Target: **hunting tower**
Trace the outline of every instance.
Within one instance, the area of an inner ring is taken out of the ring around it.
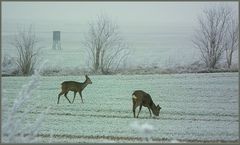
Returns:
[[[53,42],[52,49],[56,49],[54,50],[59,49],[60,51],[61,47],[60,36],[60,31],[53,31]]]

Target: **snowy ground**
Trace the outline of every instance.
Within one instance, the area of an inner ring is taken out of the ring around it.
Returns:
[[[112,142],[124,143],[129,142],[129,143],[142,142],[140,134],[130,126],[137,120],[140,124],[147,123],[154,127],[152,134],[152,142],[193,142],[198,141],[203,142],[208,141],[213,142],[226,141],[228,142],[237,141],[239,136],[238,131],[239,126],[238,97],[238,73],[217,73],[213,74],[186,74],[140,75],[89,76],[94,84],[87,86],[83,93],[83,97],[84,103],[82,104],[79,96],[76,97],[74,104],[71,104],[62,96],[60,100],[60,104],[57,104],[57,96],[60,91],[60,86],[61,82],[67,80],[84,81],[84,76],[62,76],[42,77],[39,89],[35,90],[33,96],[27,105],[35,107],[27,116],[26,122],[33,121],[42,111],[51,105],[51,109],[45,117],[44,123],[40,130],[39,138],[39,142],[45,142],[89,143]],[[154,102],[162,107],[159,117],[149,118],[149,113],[147,108],[143,107],[138,119],[133,118],[131,96],[132,92],[137,89],[141,89],[147,92],[151,95]],[[22,85],[28,82],[30,78],[24,77],[2,77],[2,93],[4,104],[11,106]],[[6,121],[7,115],[6,106],[2,110],[3,114],[2,121]],[[68,95],[70,100],[74,99],[71,91]]]

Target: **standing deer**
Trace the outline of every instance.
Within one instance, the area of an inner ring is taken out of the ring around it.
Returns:
[[[156,106],[152,100],[151,96],[147,93],[141,90],[136,90],[132,95],[133,107],[133,111],[134,117],[135,119],[135,110],[139,105],[140,107],[137,115],[137,119],[138,117],[142,107],[143,106],[148,108],[150,114],[150,118],[152,116],[151,111],[152,109],[153,114],[157,116],[159,116],[160,111],[161,107],[158,105]]]
[[[83,83],[72,81],[65,81],[60,85],[62,85],[61,89],[62,87],[62,91],[61,91],[58,96],[58,100],[57,104],[59,104],[59,102],[60,96],[64,94],[64,95],[67,99],[69,102],[70,103],[71,103],[67,96],[67,94],[69,91],[73,91],[74,93],[74,97],[72,103],[74,102],[77,91],[78,92],[81,98],[83,104],[82,93],[83,89],[89,84],[92,84],[92,82],[88,76],[86,75],[85,74],[86,79]]]

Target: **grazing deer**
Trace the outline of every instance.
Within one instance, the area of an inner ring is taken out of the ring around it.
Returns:
[[[152,116],[151,111],[152,109],[153,114],[157,116],[159,116],[160,111],[161,107],[158,105],[156,106],[152,100],[151,96],[147,93],[141,90],[136,90],[132,95],[133,107],[133,111],[134,117],[135,119],[135,109],[139,106],[140,106],[139,111],[137,115],[137,119],[138,117],[142,107],[143,106],[148,108],[150,114],[150,118]]]
[[[62,86],[62,90],[59,94],[58,96],[58,100],[57,104],[59,104],[59,102],[60,96],[64,94],[64,95],[67,99],[69,102],[70,103],[71,103],[67,96],[67,94],[69,91],[73,91],[74,93],[74,97],[72,103],[74,102],[77,91],[78,92],[81,98],[83,104],[82,93],[83,89],[89,84],[92,84],[92,82],[88,76],[86,75],[85,74],[86,79],[83,83],[72,81],[65,81],[61,84]]]

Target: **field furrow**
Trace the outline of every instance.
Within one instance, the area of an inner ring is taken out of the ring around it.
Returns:
[[[26,104],[26,108],[20,108],[17,113],[19,119],[24,113],[27,108],[32,108],[25,116],[24,123],[25,125],[33,123],[38,116],[47,108],[51,107],[45,115],[43,123],[39,130],[38,138],[40,142],[46,143],[49,142],[81,143],[112,142],[124,143],[129,142],[135,143],[145,141],[142,137],[147,136],[151,137],[147,141],[156,142],[236,142],[239,138],[238,130],[239,126],[238,97],[238,73],[215,73],[211,74],[188,74],[154,75],[141,75],[89,76],[94,84],[87,86],[83,93],[83,97],[84,103],[82,103],[78,93],[74,103],[70,104],[64,96],[60,97],[60,103],[57,105],[57,99],[60,92],[60,85],[62,81],[68,80],[83,81],[85,76],[75,76],[41,77],[40,86],[35,90]],[[3,99],[3,110],[2,120],[4,124],[8,117],[8,108],[11,107],[23,85],[31,79],[26,77],[2,77]],[[152,97],[153,101],[161,106],[160,116],[149,117],[149,113],[147,108],[143,107],[138,119],[133,117],[132,108],[132,96],[133,90],[141,89],[149,93]],[[148,134],[142,134],[130,125],[136,121],[141,124],[147,123],[153,127],[153,131]],[[72,102],[73,96],[73,92],[69,92],[68,97]]]

